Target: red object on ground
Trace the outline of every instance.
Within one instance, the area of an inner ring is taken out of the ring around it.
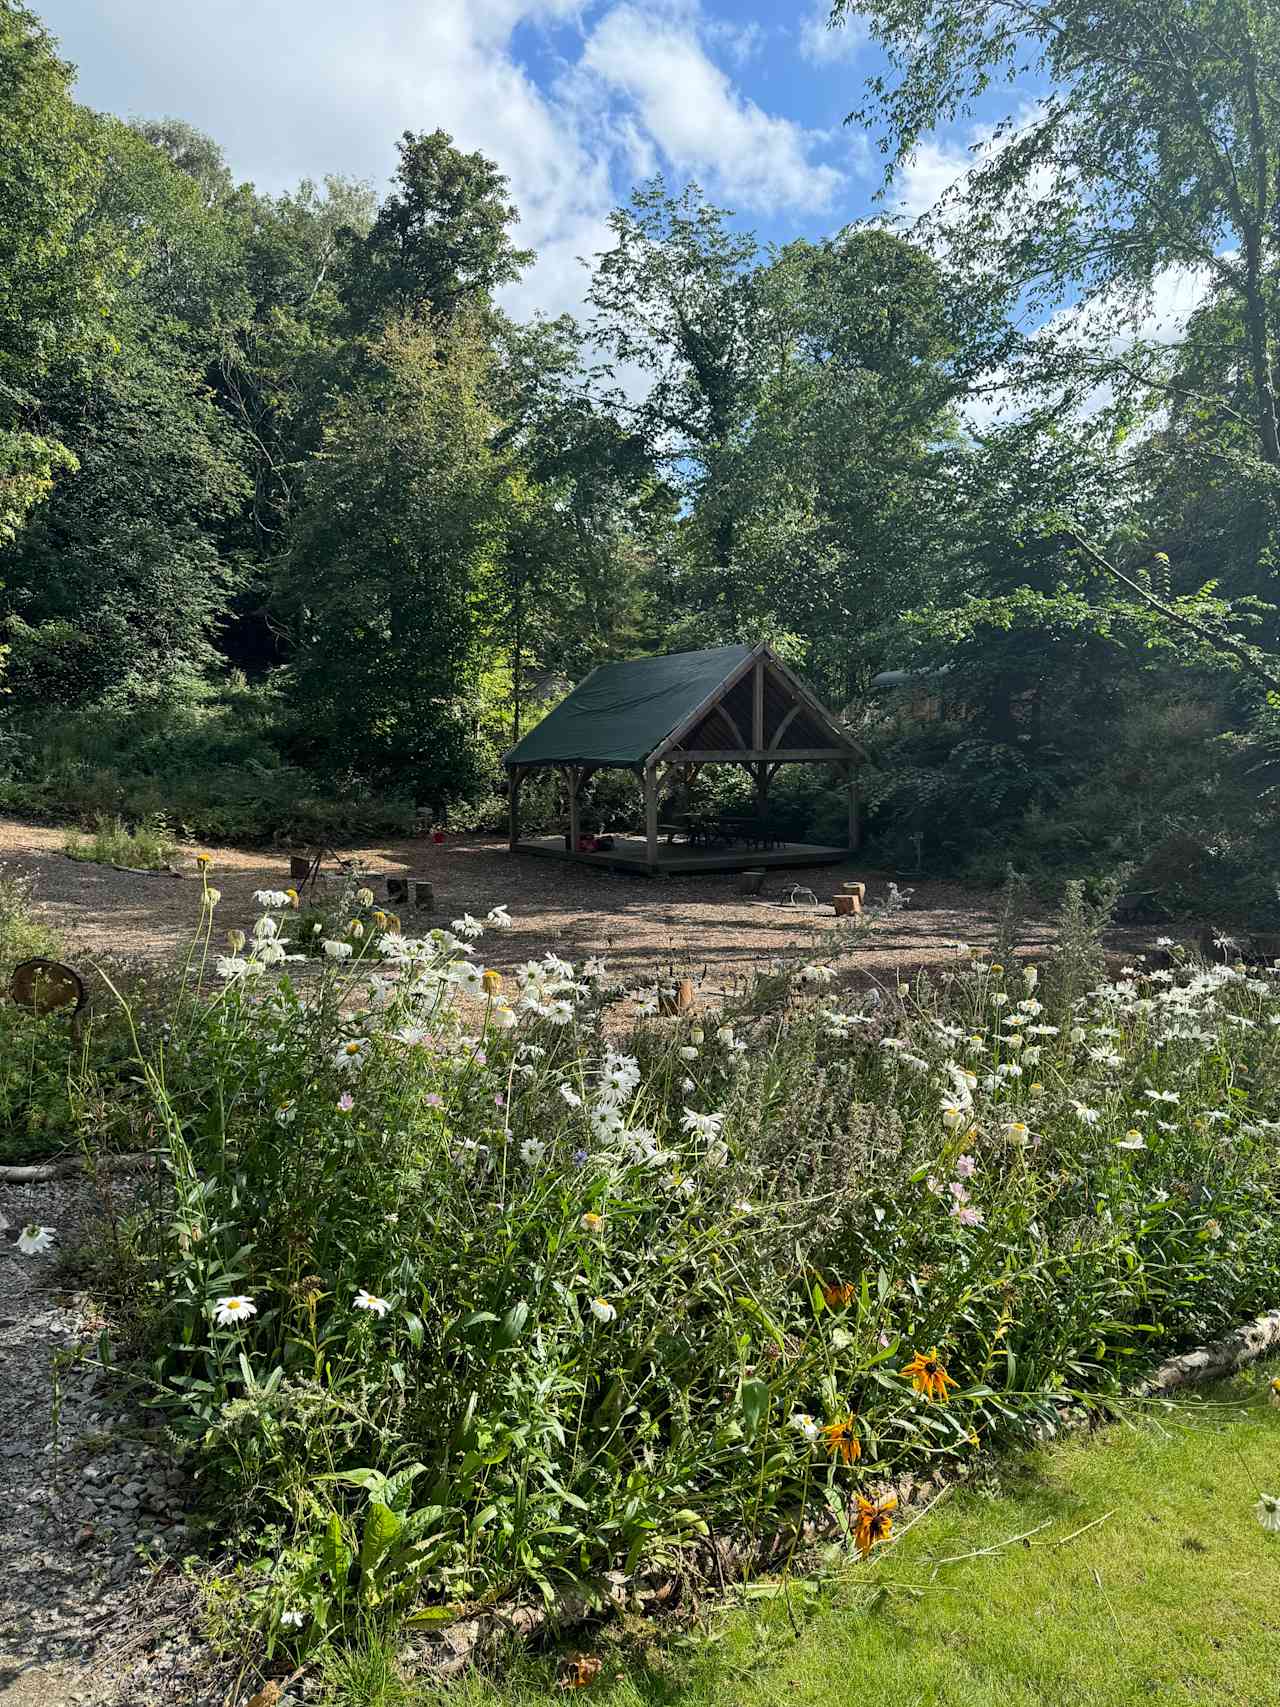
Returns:
[[[432,832],[432,839],[433,843],[438,845],[443,844],[445,840],[445,834],[440,829]]]
[[[597,839],[594,835],[580,834],[578,846],[578,851],[587,852],[591,852],[596,851]]]

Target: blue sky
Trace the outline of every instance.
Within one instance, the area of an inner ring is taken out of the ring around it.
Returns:
[[[78,98],[120,115],[179,115],[214,135],[236,174],[271,192],[336,171],[386,186],[401,131],[445,127],[462,147],[486,151],[507,172],[523,217],[521,240],[538,251],[539,261],[508,301],[516,312],[577,308],[585,282],[576,258],[606,246],[608,212],[636,182],[661,168],[676,185],[692,178],[768,240],[821,235],[874,211],[883,163],[872,138],[844,121],[881,57],[860,28],[826,31],[827,0],[198,0],[34,0],[34,5],[78,69]],[[968,134],[931,141],[895,186],[887,206],[905,217],[922,211],[963,166]]]

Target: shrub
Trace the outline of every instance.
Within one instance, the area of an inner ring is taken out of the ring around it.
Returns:
[[[63,850],[73,859],[145,870],[163,870],[168,867],[175,849],[162,814],[152,814],[132,830],[117,816],[112,820],[100,814],[95,820],[92,836],[87,840],[73,831],[68,836]]]
[[[110,1149],[131,1129],[132,1095],[136,1088],[135,1044],[124,1013],[113,1005],[103,1006],[76,1025],[66,1008],[42,1016],[6,999],[0,1002],[0,1164],[37,1162],[92,1141],[96,1148]],[[55,958],[62,952],[59,936],[32,913],[30,882],[0,869],[0,978],[6,985],[16,964],[36,956]],[[128,992],[141,1020],[154,1013],[164,987],[148,990],[145,981],[130,969],[115,969],[115,981]]]
[[[152,1308],[129,1324],[144,1390],[188,1448],[227,1520],[251,1506],[255,1532],[240,1583],[268,1642],[310,1649],[365,1622],[532,1591],[549,1598],[602,1572],[662,1566],[698,1537],[772,1532],[799,1503],[843,1513],[853,1492],[877,1496],[892,1475],[964,1462],[978,1443],[1056,1423],[1063,1403],[1124,1387],[1150,1360],[1274,1299],[1280,1259],[1275,1203],[1280,979],[1225,967],[1138,968],[1076,990],[1089,945],[1076,941],[1040,999],[1035,971],[968,960],[889,999],[851,998],[830,966],[787,967],[720,1014],[663,1021],[652,990],[626,1043],[605,1040],[603,972],[547,957],[501,983],[478,966],[473,919],[424,940],[366,939],[303,988],[280,971],[293,946],[286,912],[220,965],[221,990],[182,993],[164,1047],[140,1051],[149,1119],[162,1137],[170,1177],[139,1235]],[[1076,904],[1077,936],[1095,925]]]
[[[235,677],[218,692],[198,681],[141,704],[95,706],[82,712],[52,716],[9,733],[1,748],[0,807],[37,816],[70,816],[90,824],[102,816],[139,824],[160,815],[183,838],[219,842],[342,843],[381,833],[407,833],[413,823],[413,800],[384,795],[353,785],[341,788],[291,761],[291,754],[300,738],[295,721],[271,683],[253,686]]]
[[[32,888],[30,880],[0,864],[0,977],[6,984],[14,967],[23,960],[37,956],[55,957],[59,951],[60,939],[56,931],[36,917],[32,909]]]

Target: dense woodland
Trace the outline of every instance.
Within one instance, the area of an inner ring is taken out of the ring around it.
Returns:
[[[697,191],[649,181],[612,215],[612,246],[593,258],[584,317],[516,323],[499,303],[529,261],[502,171],[430,125],[401,137],[395,178],[384,192],[335,177],[271,197],[233,179],[216,142],[174,117],[126,124],[75,103],[72,72],[30,9],[0,0],[0,572],[5,630],[0,805],[55,814],[165,814],[172,829],[212,838],[337,837],[430,816],[476,827],[501,817],[499,754],[557,691],[604,658],[769,637],[867,742],[871,853],[898,868],[998,876],[1009,861],[1044,883],[1130,868],[1129,885],[1215,920],[1274,918],[1280,858],[1280,629],[1275,594],[1280,522],[1280,6],[1235,0],[1102,0],[1086,9],[1058,0],[850,0],[889,51],[895,75],[851,97],[852,121],[885,138],[887,172],[939,123],[964,118],[976,96],[1030,71],[1046,92],[980,152],[965,186],[915,230],[887,218],[768,248]],[[1201,306],[1172,341],[1149,312],[1173,268],[1209,281]],[[844,810],[822,776],[798,772],[779,803],[803,833]]]

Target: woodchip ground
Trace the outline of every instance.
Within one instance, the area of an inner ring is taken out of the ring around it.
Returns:
[[[483,956],[501,970],[551,950],[571,960],[604,955],[614,979],[638,986],[672,970],[693,971],[709,994],[728,988],[776,955],[803,952],[841,928],[830,902],[843,881],[866,881],[869,925],[850,943],[854,976],[880,981],[955,959],[955,943],[990,944],[996,931],[993,897],[962,886],[871,869],[853,858],[846,866],[770,872],[759,896],[741,896],[735,874],[645,878],[515,854],[496,837],[452,836],[441,847],[424,838],[385,840],[342,852],[372,872],[379,892],[387,874],[427,878],[435,886],[432,912],[402,909],[406,930],[425,929],[505,902],[515,921],[513,930],[486,936]],[[172,962],[187,944],[199,917],[196,848],[184,848],[174,861],[181,875],[138,873],[69,859],[58,828],[0,819],[0,866],[32,880],[36,912],[61,932],[68,958],[92,961],[97,954]],[[223,894],[216,914],[219,932],[252,924],[255,890],[290,883],[288,852],[211,847],[211,880]],[[890,880],[914,891],[904,912],[890,913],[884,906]],[[786,897],[794,883],[812,889],[818,904],[787,905]],[[1044,933],[1032,928],[1030,946]]]

